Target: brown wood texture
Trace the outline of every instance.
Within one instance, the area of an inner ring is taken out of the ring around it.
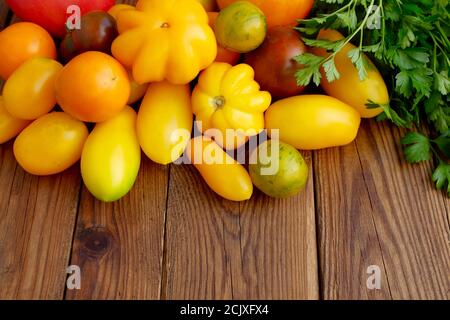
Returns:
[[[364,121],[357,140],[349,146],[303,153],[310,167],[310,178],[306,190],[296,197],[280,200],[268,198],[257,190],[250,201],[238,204],[221,199],[207,187],[194,167],[183,165],[159,166],[144,157],[137,182],[130,194],[116,203],[107,204],[96,201],[82,185],[78,165],[60,175],[49,177],[34,177],[25,173],[14,160],[11,142],[0,146],[0,299],[319,299],[450,299],[450,200],[441,192],[435,191],[430,180],[431,164],[409,165],[405,163],[399,144],[401,130],[373,121]],[[66,267],[71,264],[81,266],[81,290],[66,290]],[[381,290],[368,290],[366,268],[372,265],[379,266],[382,274]],[[0,0],[0,26],[6,24],[9,15],[4,0]],[[122,2],[133,4],[132,0]]]
[[[450,286],[450,247],[449,243],[450,235],[449,216],[450,200],[440,192],[436,192],[430,180],[431,164],[409,165],[404,160],[399,142],[401,136],[400,131],[387,124],[365,121],[355,142],[345,148],[324,150],[317,152],[314,160],[319,238],[321,288],[325,299],[448,299]],[[378,265],[382,272],[382,290],[368,290],[366,286],[367,268],[371,265]]]

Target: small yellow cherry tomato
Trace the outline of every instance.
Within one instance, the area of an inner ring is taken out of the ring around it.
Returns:
[[[54,112],[39,118],[20,133],[14,144],[14,154],[18,162],[25,171],[35,175],[50,175],[59,173],[67,169],[77,162],[80,158],[83,146],[88,136],[88,131],[84,123],[73,118],[67,114],[62,112]]]
[[[128,105],[129,105],[133,104],[143,98],[147,90],[149,85],[148,83],[139,85],[141,84],[136,83],[132,77],[132,73],[133,72],[129,71],[130,84],[131,88],[130,96],[128,101]]]
[[[190,99],[190,89],[188,85],[175,85],[168,82],[158,82],[150,85],[142,103],[139,111],[137,123],[137,132],[140,144],[145,154],[153,161],[162,164],[168,164],[177,160],[183,153],[190,139],[193,126],[193,116]]]
[[[280,140],[302,150],[313,150],[346,145],[353,141],[356,137],[360,125],[361,119],[359,113],[353,108],[335,98],[323,95],[301,95],[278,101],[271,106],[266,113],[266,123],[269,135],[273,138],[274,132],[270,131],[278,128]]]
[[[224,152],[221,147],[208,137],[200,136],[191,140],[187,147],[186,154],[191,162],[198,170],[209,187],[220,196],[231,201],[244,201],[251,198],[253,191],[253,185],[249,174],[244,167]]]
[[[2,144],[17,136],[21,131],[31,123],[31,121],[18,119],[13,117],[9,114],[4,106],[3,99],[0,95],[0,144]]]
[[[3,93],[5,107],[12,116],[20,119],[31,120],[39,118],[52,110],[56,104],[55,84],[58,76],[63,67],[60,63],[54,60],[46,58],[34,58],[22,64],[9,78],[6,82]]]
[[[370,101],[383,105],[389,103],[389,94],[385,83],[381,75],[373,63],[366,57],[367,61],[367,76],[364,81],[360,79],[358,72],[348,56],[349,51],[356,47],[349,42],[335,57],[335,63],[340,75],[339,79],[329,83],[326,77],[325,71],[321,68],[322,77],[321,86],[327,94],[340,100],[353,107],[360,113],[362,118],[372,118],[377,116],[384,111],[382,108],[369,109],[366,104]],[[343,39],[343,36],[338,32],[334,30],[321,30],[317,39],[322,39],[336,41]],[[314,48],[313,53],[324,57],[328,55],[325,49],[320,49]]]
[[[113,18],[117,20],[117,15],[118,17],[119,12],[126,10],[136,10],[135,6],[130,5],[126,4],[117,4],[112,7],[111,8],[108,12]]]
[[[136,180],[139,171],[141,158],[141,152],[136,134],[136,113],[132,108],[128,106],[117,115],[104,122],[97,124],[87,140],[83,149],[81,160],[81,171],[84,183],[90,192],[98,199],[102,201],[109,202],[118,200],[127,194],[133,186]]]

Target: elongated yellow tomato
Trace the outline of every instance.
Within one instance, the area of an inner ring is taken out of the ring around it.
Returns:
[[[210,129],[217,129],[222,133],[224,143],[215,137],[216,142],[227,149],[233,149],[240,146],[244,142],[245,144],[245,139],[239,139],[240,134],[249,137],[259,133],[265,128],[264,118],[264,114],[271,102],[271,94],[265,91],[260,91],[260,86],[254,79],[254,71],[248,64],[241,64],[234,67],[226,63],[214,63],[201,73],[198,84],[194,90],[192,97],[192,103],[193,111],[196,116],[196,120],[201,122],[203,132]],[[228,139],[226,133],[227,129],[231,129],[236,130],[235,139]]]
[[[138,84],[167,80],[175,84],[186,84],[195,79],[200,70],[204,69],[216,59],[217,47],[214,33],[208,24],[208,17],[205,10],[200,3],[195,0],[139,0],[136,6],[136,10],[124,10],[117,13],[117,22],[120,35],[112,44],[112,54],[125,66],[133,69],[133,76]]]
[[[222,148],[209,138],[204,136],[200,136],[191,140],[186,150],[186,154],[191,162],[198,170],[210,188],[219,195],[226,199],[233,201],[244,201],[251,198],[253,191],[253,185],[250,176],[243,166],[237,162],[226,153],[224,152]]]
[[[321,95],[302,95],[278,101],[271,106],[266,113],[266,124],[269,131],[269,135],[274,136],[271,130],[278,129],[280,140],[302,150],[314,150],[331,147],[346,145],[353,141],[356,137],[360,125],[361,119],[359,114],[356,110],[344,103],[332,97]]]
[[[367,77],[361,81],[357,69],[352,63],[348,55],[349,52],[356,47],[349,42],[336,56],[335,61],[336,67],[340,74],[340,79],[329,83],[322,67],[322,78],[321,85],[327,94],[336,98],[346,103],[356,109],[363,118],[372,118],[383,112],[382,108],[378,108],[370,109],[365,105],[370,101],[380,104],[389,104],[389,94],[385,82],[374,64],[366,57],[367,61]],[[334,30],[323,30],[318,34],[318,39],[324,39],[333,41],[337,41],[343,39],[343,35]],[[316,48],[312,51],[317,55],[324,57],[328,55],[325,49],[318,49]]]
[[[83,146],[88,136],[88,131],[84,123],[73,118],[67,114],[62,112],[53,112],[39,118],[21,132],[14,144],[14,154],[18,162],[26,172],[36,175],[50,175],[59,173],[67,169],[78,161],[80,158]]]
[[[34,58],[24,63],[10,76],[5,85],[3,93],[5,107],[12,116],[20,119],[33,120],[51,111],[56,104],[55,83],[58,76],[63,67],[60,63],[54,60],[46,58]]]
[[[31,123],[31,121],[19,119],[13,117],[9,114],[4,106],[3,99],[0,95],[0,144],[2,144],[17,136],[21,131]]]
[[[136,122],[136,113],[131,107],[127,107],[114,117],[104,122],[97,124],[87,140],[83,149],[81,160],[81,171],[84,183],[90,192],[98,199],[102,201],[109,202],[118,200],[124,196],[130,191],[136,180],[140,166],[141,157],[141,153],[135,130]]]
[[[190,139],[193,125],[193,117],[190,100],[190,90],[188,85],[174,85],[164,80],[164,82],[154,83],[150,85],[142,103],[139,111],[137,123],[137,132],[140,144],[145,154],[153,161],[162,164],[168,164],[177,160],[183,153]]]

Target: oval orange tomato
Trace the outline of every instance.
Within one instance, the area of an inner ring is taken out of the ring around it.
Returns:
[[[88,130],[84,123],[73,118],[63,112],[53,112],[38,119],[21,132],[14,144],[14,154],[18,162],[26,172],[36,175],[50,175],[59,173],[67,169],[78,161],[81,157],[83,146],[88,136]]]
[[[88,52],[78,56],[66,65],[62,71],[56,84],[56,94],[57,100],[62,109],[74,117],[82,121],[89,122],[102,122],[111,118],[124,109],[130,96],[130,81],[126,70],[120,64],[120,63],[110,56],[100,52]]]
[[[57,54],[55,43],[49,33],[41,27],[35,24],[27,22],[21,22],[12,25],[0,32],[0,78],[7,79],[22,63],[31,58],[36,57],[43,57],[55,59]]]
[[[297,19],[301,19],[307,17],[313,6],[315,0],[247,0],[258,6],[266,15],[268,26],[269,28],[274,26],[283,25],[295,25]],[[221,9],[239,0],[218,0],[218,3]]]

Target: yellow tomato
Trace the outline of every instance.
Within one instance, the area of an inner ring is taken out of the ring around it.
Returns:
[[[123,197],[130,191],[136,180],[140,166],[141,157],[141,153],[135,130],[136,122],[136,113],[131,107],[127,107],[119,113],[119,114],[104,122],[97,124],[87,140],[83,149],[81,160],[81,171],[84,183],[90,192],[98,199],[107,202],[115,201]]]
[[[196,78],[200,70],[204,69],[214,61],[217,53],[217,47],[214,34],[208,23],[208,17],[203,7],[195,0],[139,0],[136,6],[136,10],[124,10],[118,13],[117,23],[120,35],[112,44],[112,54],[125,66],[133,69],[133,76],[138,84],[167,80],[175,84],[187,84]]]
[[[33,120],[51,111],[56,104],[55,83],[63,67],[60,63],[54,60],[46,58],[34,58],[24,63],[10,76],[5,85],[3,93],[5,107],[12,116],[20,119]]]
[[[273,104],[266,113],[266,123],[269,134],[273,139],[274,133],[270,131],[278,128],[280,140],[302,150],[312,150],[345,145],[353,141],[356,137],[360,125],[361,119],[359,114],[356,110],[344,103],[332,97],[321,95],[302,95],[281,100]]]
[[[360,80],[356,67],[352,64],[351,60],[348,56],[348,52],[356,47],[349,42],[336,56],[335,61],[336,67],[340,74],[340,79],[329,83],[322,67],[322,78],[321,85],[327,94],[336,98],[346,103],[354,108],[360,113],[362,118],[373,118],[383,112],[382,108],[369,109],[366,105],[369,100],[379,104],[389,104],[389,94],[385,82],[374,64],[366,57],[367,61],[367,76],[365,80]],[[343,40],[343,36],[338,32],[334,30],[323,30],[318,34],[318,39],[324,39],[334,41]],[[320,49],[314,48],[313,53],[324,57],[328,55],[325,49]]]
[[[193,117],[190,100],[190,90],[188,85],[174,85],[167,82],[159,82],[150,85],[140,108],[137,123],[137,132],[140,144],[145,154],[153,161],[162,164],[167,164],[176,161],[183,153],[190,139],[193,125]]]
[[[186,151],[187,156],[191,162],[199,171],[205,181],[211,189],[223,198],[233,201],[243,201],[251,198],[253,191],[253,185],[250,176],[243,166],[237,162],[221,149],[222,148],[209,138],[202,135],[191,140]]]
[[[136,83],[137,82],[132,79],[132,74],[133,73],[129,72],[130,83],[131,93],[130,91],[130,96],[128,102],[129,105],[133,104],[143,98],[147,90],[149,85],[148,83],[144,84],[140,84]]]
[[[85,125],[81,122],[62,112],[53,112],[38,119],[21,132],[14,144],[14,154],[18,162],[26,172],[36,175],[50,175],[62,172],[77,162],[80,158],[83,146],[88,136],[88,131]]]
[[[117,4],[112,7],[111,8],[108,12],[114,19],[117,19],[119,12],[126,10],[136,10],[136,8],[134,6],[126,4]]]
[[[240,136],[249,137],[259,133],[265,128],[264,119],[264,114],[271,102],[271,97],[270,93],[264,91],[260,91],[260,86],[254,79],[254,71],[249,65],[241,64],[233,67],[225,63],[214,63],[201,73],[198,84],[193,93],[192,98],[192,106],[197,121],[201,121],[202,126],[201,131],[210,137],[211,135],[204,131],[211,129],[218,129],[224,139],[218,139],[214,136],[216,142],[228,149],[233,149],[240,146],[246,139],[240,139]],[[231,129],[236,130],[234,139],[227,139],[227,129]]]
[[[17,136],[21,131],[31,123],[31,121],[18,119],[13,117],[9,114],[4,106],[3,99],[0,95],[0,144],[2,144]]]

